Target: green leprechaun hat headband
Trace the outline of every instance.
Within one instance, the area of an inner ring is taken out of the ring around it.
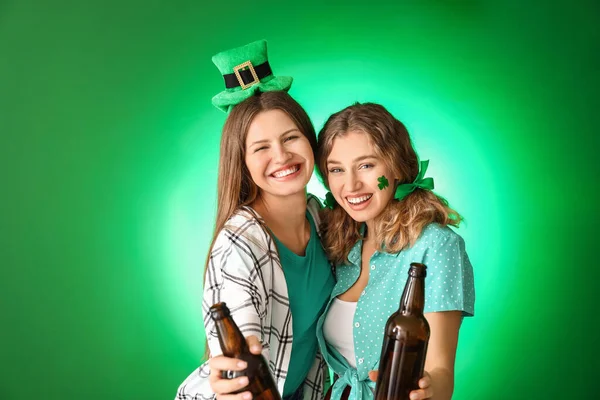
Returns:
[[[267,41],[259,40],[240,47],[221,52],[213,56],[212,60],[223,76],[226,89],[212,98],[212,104],[226,113],[234,106],[258,92],[263,92],[280,90],[288,91],[294,78],[282,76],[274,76],[267,58]]]

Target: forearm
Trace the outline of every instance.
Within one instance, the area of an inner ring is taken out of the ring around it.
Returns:
[[[431,375],[431,380],[434,391],[434,396],[429,400],[451,400],[453,392],[454,386],[454,376],[453,372],[447,369],[443,368],[436,368],[427,372]]]

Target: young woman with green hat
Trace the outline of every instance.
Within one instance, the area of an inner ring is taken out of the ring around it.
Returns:
[[[214,324],[209,316],[209,306],[225,300],[233,318],[253,347],[261,348],[283,398],[293,400],[321,400],[328,381],[328,370],[319,351],[315,333],[316,324],[334,285],[332,270],[319,240],[319,213],[321,206],[317,198],[306,193],[306,186],[312,175],[317,141],[313,125],[303,108],[287,94],[293,78],[274,76],[268,63],[266,41],[260,41],[215,55],[212,59],[224,77],[226,89],[213,98],[213,105],[229,113],[222,131],[218,181],[218,196],[215,232],[207,261],[203,294],[203,313],[208,348],[213,357],[190,375],[180,386],[176,399],[248,399],[249,392],[232,395],[226,394],[247,385],[246,377],[229,380],[221,379],[220,370],[244,368],[237,361],[221,356]]]
[[[325,310],[318,323],[317,334],[322,354],[338,378],[332,388],[331,400],[339,400],[347,386],[351,387],[349,400],[372,400],[374,385],[369,372],[378,369],[385,324],[389,316],[397,310],[411,263],[421,263],[427,266],[424,313],[430,327],[430,335],[425,364],[426,377],[419,382],[421,389],[410,392],[410,399],[451,399],[454,383],[454,366],[459,330],[463,316],[473,316],[475,298],[472,266],[467,255],[463,239],[448,226],[459,226],[461,218],[444,199],[433,193],[433,178],[425,178],[428,161],[419,162],[406,127],[379,104],[354,104],[331,116],[319,134],[316,159],[319,172],[330,191],[325,202],[328,207],[322,214],[323,244],[330,259],[334,262],[337,281]]]

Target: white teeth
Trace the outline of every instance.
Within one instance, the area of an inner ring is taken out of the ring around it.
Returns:
[[[368,195],[366,195],[354,198],[347,197],[348,202],[352,204],[359,204],[370,199],[372,196],[372,194]]]
[[[294,166],[285,170],[279,171],[276,172],[272,174],[274,177],[279,178],[287,176],[297,171],[298,171],[299,167],[297,166],[298,165]]]

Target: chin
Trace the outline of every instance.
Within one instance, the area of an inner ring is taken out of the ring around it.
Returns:
[[[359,222],[364,222],[367,220],[368,220],[363,213],[358,213],[353,210],[349,210],[344,208],[345,211],[354,221]]]
[[[301,187],[295,188],[289,188],[289,190],[285,190],[280,193],[277,194],[282,197],[297,195],[298,193],[302,193],[304,194],[306,190],[306,185],[302,185]]]
[[[362,223],[371,220],[375,218],[375,214],[374,216],[372,212],[357,212],[353,210],[348,211],[346,208],[345,212],[346,211],[354,221]]]

